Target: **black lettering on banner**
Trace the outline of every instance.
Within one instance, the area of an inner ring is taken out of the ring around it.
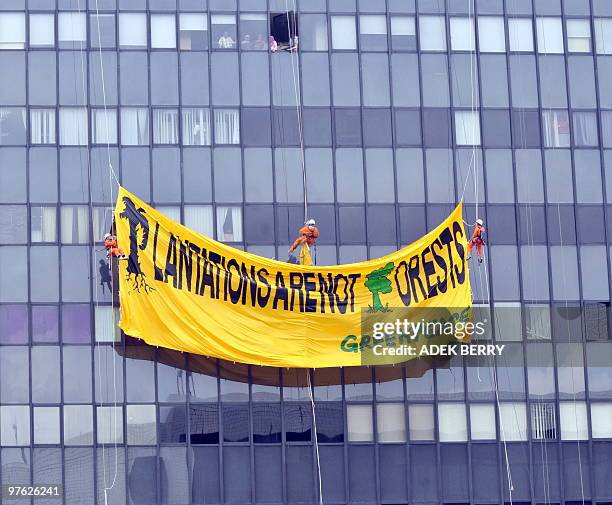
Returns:
[[[277,272],[275,283],[276,284],[275,295],[273,303],[273,309],[277,309],[278,304],[279,300],[283,302],[283,310],[288,310],[288,291],[285,286],[285,282],[283,277],[282,272]]]
[[[318,279],[320,296],[320,300],[321,313],[325,313],[326,296],[329,304],[329,308],[331,313],[335,313],[335,300],[333,291],[334,283],[331,272],[327,274],[327,281],[323,275],[324,274],[318,273]]]
[[[237,261],[233,257],[227,262],[226,279],[226,288],[229,292],[230,299],[233,304],[237,304],[240,300],[243,283],[240,267]],[[236,289],[234,289],[233,282],[234,277],[238,280],[238,285]],[[235,271],[235,275],[231,273],[233,268]]]
[[[304,273],[303,277],[304,281],[305,297],[305,312],[316,312],[317,308],[317,300],[309,295],[316,290],[316,284],[314,280],[315,274],[313,273]]]
[[[247,292],[250,290],[251,305],[254,307],[256,303],[257,285],[255,270],[255,266],[251,264],[250,271],[250,275],[244,262],[241,266],[241,277],[243,284],[244,289],[242,291],[242,304],[245,305]]]
[[[177,289],[177,270],[176,265],[177,261],[176,242],[176,237],[171,233],[170,236],[166,259],[166,264],[164,272],[164,282],[168,283],[168,277],[173,277],[173,287]]]
[[[355,298],[354,287],[356,282],[361,276],[361,274],[349,274],[348,276],[351,281],[349,286],[350,300],[350,312],[354,312],[354,306]]]
[[[458,283],[463,284],[465,280],[465,250],[461,242],[461,240],[457,240],[457,236],[464,237],[464,233],[460,224],[456,220],[453,224],[453,235],[455,244],[455,248],[460,258],[460,262],[462,266],[460,272],[457,266],[454,268]]]
[[[427,294],[420,278],[419,277],[420,270],[419,263],[419,255],[415,255],[410,258],[408,265],[408,274],[410,281],[410,287],[413,294],[413,299],[414,303],[419,303],[419,299],[416,290],[415,282],[417,282],[419,285],[423,299],[427,299]]]
[[[304,297],[302,289],[303,281],[302,274],[298,272],[290,272],[289,274],[291,293],[290,310],[294,311],[295,303],[295,296],[297,292],[298,298],[299,308],[300,312],[304,312]]]
[[[342,274],[337,274],[334,278],[334,292],[336,305],[338,309],[341,314],[345,314],[349,303],[349,298],[350,298],[348,290],[349,282],[348,278]],[[345,298],[341,299],[338,294],[340,289],[340,282],[344,283],[342,289],[344,293],[344,297]]]
[[[272,289],[268,281],[267,277],[269,273],[266,268],[260,268],[257,273],[258,279],[260,284],[267,286],[267,290],[265,295],[262,294],[262,288],[260,285],[257,290],[257,301],[258,305],[262,308],[266,306],[270,297]]]
[[[155,230],[154,235],[153,256],[154,274],[154,281],[167,282],[164,278],[163,272],[161,268],[157,266],[156,260],[157,258],[157,253],[158,235],[160,226],[158,222],[156,222]]]
[[[454,264],[451,247],[451,242],[453,242],[452,234],[449,228],[447,226],[442,232],[439,237],[441,241],[447,248],[447,253],[450,264],[448,271],[450,272],[450,278],[453,290],[456,286],[456,283],[454,275]]]
[[[201,248],[190,242],[189,244],[189,248],[192,253],[194,253],[196,261],[196,265],[195,269],[196,275],[194,287],[194,293],[199,294],[199,288],[201,272],[200,273],[201,259],[200,255],[201,253]]]
[[[178,289],[182,289],[183,283],[183,275],[184,273],[188,292],[191,291],[192,276],[193,270],[193,264],[192,251],[188,248],[189,244],[187,241],[187,243],[181,242],[179,248],[179,258],[178,281]]]
[[[437,265],[444,271],[444,276],[443,280],[439,275],[436,276],[437,282],[437,287],[439,292],[444,293],[447,291],[447,278],[448,274],[446,262],[443,257],[436,253],[436,249],[441,251],[443,247],[439,237],[432,242],[431,247],[432,254]]]
[[[429,246],[422,250],[421,255],[421,263],[423,267],[423,271],[425,276],[425,280],[427,288],[427,294],[426,298],[434,297],[437,296],[437,282],[435,285],[430,282],[430,277],[434,275],[436,271],[434,264],[432,260],[428,260],[426,257],[432,253],[430,246]]]

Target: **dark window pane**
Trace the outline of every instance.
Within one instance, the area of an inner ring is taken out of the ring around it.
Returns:
[[[336,144],[339,146],[362,146],[361,127],[361,115],[359,109],[335,109],[335,126]]]
[[[223,405],[223,434],[224,442],[249,442],[249,405]]]
[[[185,406],[181,406],[161,407],[159,411],[160,423],[160,433],[159,435],[160,443],[186,443],[186,411]],[[195,430],[199,428],[197,419],[196,421]],[[192,430],[195,428],[192,424]]]
[[[190,440],[191,444],[219,444],[219,423],[218,406],[215,404],[206,404],[202,405],[190,405]]]
[[[280,443],[282,438],[281,427],[281,419],[280,404],[262,404],[253,404],[253,439],[254,443]]]
[[[241,110],[242,130],[242,141],[245,146],[271,146],[271,139],[270,110],[260,108],[254,109],[244,108]]]
[[[392,144],[391,123],[391,113],[390,109],[363,109],[364,133],[364,144],[369,147],[388,146]]]
[[[396,143],[399,145],[421,145],[421,124],[420,111],[416,110],[395,110],[395,133]]]
[[[306,146],[331,146],[331,114],[330,109],[304,109],[302,114],[304,142]]]
[[[483,138],[483,143],[485,147],[510,147],[510,120],[508,110],[488,110],[486,109],[482,111],[483,128],[482,126]]]
[[[248,244],[269,244],[274,243],[274,211],[272,205],[249,205],[245,207],[244,217],[245,241]]]
[[[430,147],[449,147],[452,143],[452,139],[450,123],[450,109],[424,109],[423,114],[423,141],[425,146]]]
[[[540,147],[540,118],[538,110],[522,110],[512,109],[512,131],[514,146],[519,148]]]
[[[364,244],[366,240],[363,231],[363,224],[365,220],[365,211],[364,207],[339,207],[339,214],[340,241],[344,244]]]

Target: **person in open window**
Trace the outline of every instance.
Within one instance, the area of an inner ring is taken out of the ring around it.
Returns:
[[[234,48],[236,42],[235,41],[229,34],[227,31],[218,39],[218,47],[224,49],[230,49]]]
[[[253,44],[253,48],[256,50],[265,50],[266,48],[266,42],[263,35],[259,33],[256,38]]]
[[[269,41],[270,51],[273,52],[277,52],[278,50],[278,44],[276,40],[273,35],[270,35],[269,37]]]
[[[241,42],[241,49],[244,50],[251,50],[252,48],[252,43],[250,34],[245,34]]]

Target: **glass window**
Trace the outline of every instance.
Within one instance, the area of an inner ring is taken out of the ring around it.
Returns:
[[[372,405],[349,405],[347,407],[347,417],[348,439],[349,442],[373,442],[373,428]]]
[[[612,403],[591,403],[591,433],[593,438],[612,438]]]
[[[0,14],[0,50],[11,49],[25,49],[25,13],[9,12],[4,12]]]
[[[156,428],[156,409],[155,405],[127,405],[127,443],[131,445],[154,445],[157,443]]]
[[[217,240],[225,242],[242,242],[242,207],[227,207],[221,206],[217,208]]]
[[[577,300],[581,297],[579,296],[578,277],[577,251],[575,246],[550,246],[551,262],[552,272],[563,272],[564,276],[553,276],[553,300]]]
[[[93,409],[91,405],[64,405],[64,445],[89,445],[93,444]]]
[[[161,49],[165,48],[170,49],[176,48],[176,23],[175,16],[170,14],[151,14],[151,47],[154,49]]]
[[[206,13],[181,13],[179,16],[179,48],[184,51],[208,50],[208,17]]]
[[[244,13],[240,15],[240,33],[241,37],[240,48],[244,51],[258,50],[262,51],[268,49],[268,42],[267,38],[268,26],[268,17],[264,14]]]
[[[26,405],[12,406],[4,405],[0,407],[0,444],[3,446],[30,446],[30,407]],[[2,473],[6,473],[7,469],[5,466]]]
[[[55,346],[32,346],[31,351],[32,383],[32,403],[60,403],[60,358],[59,347]]]
[[[388,403],[390,404],[379,403],[377,406],[377,440],[381,443],[402,443],[406,442],[406,434],[405,409],[403,403]]]
[[[234,109],[215,109],[214,114],[215,142],[217,144],[240,144],[240,130],[239,111]]]
[[[462,442],[467,441],[466,408],[465,404],[459,403],[438,403],[438,420],[439,438],[440,442]]]
[[[101,305],[95,307],[94,313],[95,333],[95,338],[96,342],[115,342],[120,340],[120,332],[116,322],[116,316],[115,309],[111,306],[99,306]]]
[[[13,346],[9,347],[0,347],[0,400],[3,404],[10,403],[26,403],[29,401],[28,372],[30,363],[29,358],[28,348],[21,346]],[[7,343],[12,343],[9,339]]]
[[[545,155],[546,183],[547,197],[547,201],[553,203],[572,203],[574,200],[573,189],[573,185],[567,183],[572,177],[571,158],[569,150],[546,150]]]
[[[92,143],[97,144],[117,144],[117,113],[116,109],[93,109],[91,112],[92,116],[91,120],[92,130]]]
[[[59,321],[58,306],[49,306],[39,305],[32,307],[32,341],[35,343],[45,343],[58,342],[59,338]]]
[[[596,52],[599,54],[612,54],[612,18],[594,18],[595,38],[595,42]]]
[[[567,48],[568,52],[591,52],[591,37],[590,24],[588,19],[568,19],[566,22],[567,44]]]
[[[360,47],[362,51],[385,51],[387,48],[387,18],[383,15],[361,15],[359,19],[360,39]]]
[[[500,16],[499,17],[485,16],[479,16],[478,21],[479,48],[480,52],[502,53],[506,51],[505,30],[504,18]]]
[[[446,51],[446,24],[444,16],[419,16],[419,28],[420,48],[424,51]]]
[[[24,145],[26,140],[26,113],[25,108],[14,108],[0,107],[0,145]]]
[[[116,31],[115,14],[90,14],[90,46],[93,48],[116,48]]]
[[[479,116],[477,111],[455,111],[455,119],[456,141],[456,145],[480,145],[480,125]]]
[[[539,57],[539,71],[541,103],[543,109],[554,108],[568,108],[565,64],[565,58],[560,55],[548,55]]]
[[[303,51],[328,51],[327,16],[322,14],[301,15],[299,19],[300,25],[300,49]]]
[[[237,37],[236,19],[235,15],[229,14],[216,14],[211,16],[211,32],[213,47],[220,49],[235,49]]]
[[[153,109],[153,140],[154,144],[178,144],[178,132],[179,128],[178,121],[178,109]]]
[[[356,36],[355,17],[353,16],[331,16],[332,40],[332,48],[335,50],[356,50],[357,48]]]
[[[414,17],[404,16],[391,16],[391,41],[393,50],[403,50],[416,51],[416,26]]]
[[[481,97],[483,107],[508,107],[509,103],[508,84],[508,72],[506,59],[505,55],[482,54],[480,57]]]
[[[587,407],[586,402],[582,401],[559,402],[560,428],[562,440],[588,440],[588,428]]]
[[[123,406],[99,406],[96,408],[97,426],[97,444],[106,444],[123,443]]]
[[[577,111],[573,113],[573,121],[574,143],[575,147],[594,147],[598,146],[598,138],[597,119],[596,112],[591,112]]]
[[[32,144],[53,144],[56,142],[55,113],[55,109],[30,109],[30,139]]]
[[[470,435],[472,440],[497,440],[495,406],[487,404],[470,404]]]
[[[549,110],[542,112],[542,120],[544,143],[544,147],[570,147],[570,132],[568,114],[566,110]]]
[[[475,51],[475,35],[473,18],[465,17],[450,17],[450,26],[451,48],[454,51]]]
[[[122,145],[149,145],[149,115],[148,108],[121,108],[121,141]]]
[[[213,210],[211,205],[184,205],[184,217],[185,225],[195,231],[209,237],[214,237],[213,216]]]
[[[89,214],[87,206],[74,206],[64,205],[60,207],[61,227],[61,242],[65,244],[84,244],[89,242]]]
[[[27,242],[27,207],[24,205],[4,205],[0,207],[0,242],[4,244],[23,244]]]
[[[60,412],[59,407],[34,407],[34,444],[60,444]]]
[[[533,52],[534,49],[533,42],[532,20],[528,18],[508,18],[508,32],[510,51],[523,52]]]
[[[561,18],[555,17],[537,17],[537,30],[538,52],[543,53],[564,53],[563,35]]]
[[[71,49],[80,49],[85,47],[85,43],[87,39],[86,14],[81,12],[60,12],[58,15],[58,42],[60,48]]]
[[[434,416],[433,405],[425,404],[412,404],[408,406],[409,418],[409,433],[411,441],[421,441],[434,440]]]
[[[134,13],[119,13],[119,43],[122,48],[130,49],[147,48],[147,19],[146,14]]]
[[[527,436],[526,407],[525,403],[513,402],[504,402],[499,405],[500,433],[500,437],[506,441],[527,441]]]
[[[59,139],[61,145],[88,145],[88,133],[87,108],[64,107],[59,110],[59,126],[60,132]]]
[[[210,114],[209,109],[193,108],[187,108],[181,110],[182,116],[182,123],[183,145],[189,146],[196,145],[211,145],[211,139]]]
[[[30,14],[29,19],[29,27],[30,47],[54,47],[55,43],[55,18],[53,14]],[[2,26],[2,21],[0,21],[0,27]],[[0,28],[1,33],[4,28]],[[0,15],[0,19],[2,19],[2,15]]]

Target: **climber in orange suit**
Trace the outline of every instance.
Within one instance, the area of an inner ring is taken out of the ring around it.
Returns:
[[[471,238],[467,246],[468,250],[468,261],[471,257],[471,252],[473,247],[476,246],[477,250],[478,258],[478,262],[482,264],[483,258],[483,244],[486,244],[485,237],[485,228],[482,219],[477,219],[475,228]]]
[[[299,230],[300,235],[294,242],[289,249],[289,253],[293,253],[293,251],[301,245],[305,243],[310,247],[316,244],[316,240],[317,240],[319,236],[319,232],[314,219],[310,219],[304,224],[306,225]]]
[[[127,259],[122,250],[118,246],[117,238],[109,233],[106,233],[104,239],[104,246],[107,252],[107,257],[109,260],[113,257],[116,257],[120,259]]]

